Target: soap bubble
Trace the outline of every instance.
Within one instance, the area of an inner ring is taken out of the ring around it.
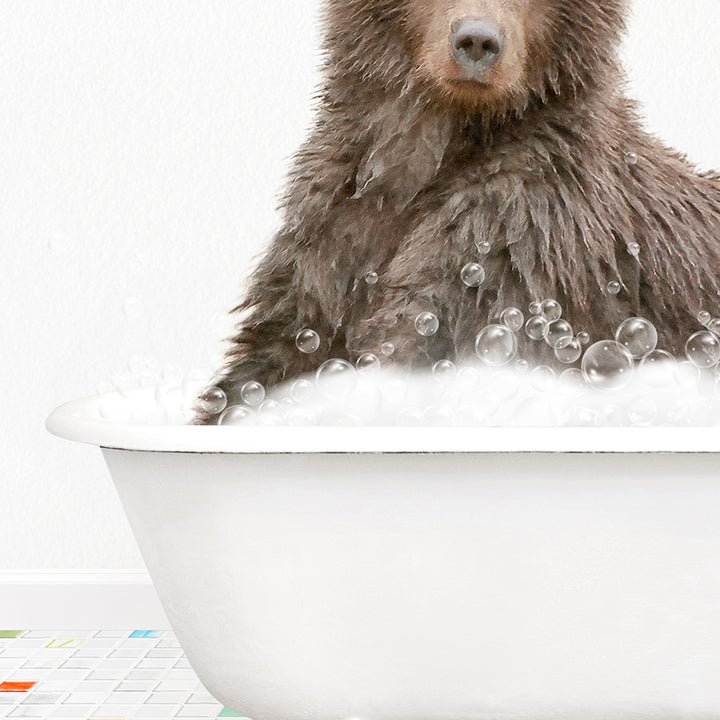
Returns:
[[[381,347],[381,351],[384,356],[390,356],[394,354],[395,350],[395,345],[391,342],[384,342]]]
[[[464,284],[469,287],[478,287],[484,282],[486,275],[484,268],[480,265],[476,263],[468,263],[462,268],[461,275],[461,279]]]
[[[491,244],[486,241],[481,241],[477,243],[477,247],[480,254],[485,255],[489,254],[491,250]]]
[[[573,339],[573,330],[570,324],[566,320],[560,319],[548,323],[544,330],[544,338],[546,342],[550,347],[554,348],[558,343],[571,340]]]
[[[515,332],[516,332],[522,329],[525,321],[523,313],[520,309],[514,307],[510,307],[505,309],[501,315],[501,323],[506,326]]]
[[[571,364],[577,361],[582,356],[582,346],[580,342],[577,338],[567,337],[555,343],[554,352],[555,356],[558,361],[564,364]]]
[[[507,364],[515,357],[518,347],[516,336],[510,329],[502,325],[490,325],[482,330],[477,336],[475,347],[478,357],[486,364],[492,367],[498,367]]]
[[[311,354],[317,351],[320,345],[320,338],[317,332],[311,329],[306,328],[299,331],[296,336],[295,341],[297,348],[302,352],[306,354]]]
[[[530,366],[528,361],[524,359],[520,359],[514,364],[517,371],[523,372],[527,372]]]
[[[657,404],[652,398],[646,397],[642,397],[632,401],[627,410],[627,415],[632,425],[641,426],[650,426],[656,418],[658,413]]]
[[[546,327],[548,323],[539,315],[535,315],[526,322],[525,329],[526,333],[532,340],[539,341],[544,339]]]
[[[356,387],[357,379],[355,368],[345,360],[335,358],[327,361],[319,368],[316,374],[316,385],[319,391],[326,397],[330,398],[341,397],[352,391]]]
[[[685,389],[692,390],[696,389],[700,381],[701,375],[701,370],[694,364],[687,360],[676,363],[674,376],[675,382],[681,387]]]
[[[379,280],[379,276],[377,272],[373,271],[368,271],[365,275],[364,279],[367,284],[372,286],[377,284]]]
[[[451,360],[444,359],[435,363],[432,368],[432,373],[434,378],[441,383],[446,383],[451,381],[457,377],[457,367]]]
[[[562,307],[559,302],[553,299],[546,299],[541,304],[540,314],[546,322],[550,323],[559,319],[562,315]]]
[[[315,387],[309,380],[302,378],[293,382],[290,389],[291,398],[298,403],[304,403],[309,401],[315,396]]]
[[[541,312],[542,306],[540,302],[535,301],[531,303],[530,302],[529,308],[528,308],[531,315],[539,315]]]
[[[693,335],[687,342],[685,348],[686,355],[689,361],[696,367],[702,369],[710,368],[716,365],[720,359],[720,338],[712,332],[706,331],[701,331]]]
[[[253,407],[259,406],[265,400],[265,389],[263,385],[256,381],[249,381],[242,386],[240,395],[243,402],[247,405]]]
[[[671,354],[665,351],[656,349],[648,353],[642,360],[640,364],[643,377],[648,384],[654,387],[662,387],[670,385],[674,381],[676,366],[676,360]]]
[[[279,416],[281,412],[282,408],[278,401],[271,399],[265,399],[260,405],[257,410],[259,416]]]
[[[556,378],[555,372],[549,366],[541,365],[533,369],[530,374],[532,387],[539,392],[546,392],[554,386]]]
[[[364,353],[356,360],[356,369],[363,374],[373,373],[379,370],[381,364],[378,357],[371,353]]]
[[[562,372],[559,379],[560,383],[560,389],[562,393],[568,396],[580,396],[585,391],[586,387],[585,381],[581,371],[576,368],[571,368]]]
[[[716,318],[717,319],[711,319],[707,324],[707,329],[715,335],[720,337],[720,319]]]
[[[418,315],[415,320],[415,328],[419,334],[425,337],[429,337],[435,335],[439,328],[439,320],[435,314],[428,312],[423,312]]]
[[[588,385],[595,389],[612,391],[622,389],[631,381],[634,367],[632,358],[623,346],[614,341],[604,340],[594,344],[586,351],[582,361],[582,371]]]
[[[628,421],[625,409],[623,407],[616,405],[608,405],[601,408],[598,412],[595,422],[597,426],[606,427],[624,427],[628,425]]]
[[[697,315],[698,322],[703,325],[707,325],[710,321],[712,319],[712,315],[707,311],[702,311]]]
[[[589,344],[591,338],[589,333],[586,331],[582,331],[577,334],[577,338],[580,343],[584,346]]]
[[[626,164],[630,166],[635,166],[638,162],[638,155],[634,152],[627,152],[624,157]]]
[[[127,319],[132,320],[138,319],[143,315],[144,309],[142,301],[139,299],[134,297],[130,297],[125,299],[122,305],[122,310]]]
[[[641,249],[640,245],[637,243],[631,243],[627,245],[627,250],[630,255],[634,257],[638,257],[640,255]]]
[[[614,295],[618,295],[622,288],[621,283],[617,281],[610,281],[607,286],[607,290],[609,294]]]
[[[194,409],[212,415],[220,413],[226,408],[228,400],[226,394],[221,388],[215,387],[211,387],[203,392],[194,402]]]
[[[232,405],[225,409],[220,416],[218,422],[221,426],[244,425],[249,424],[249,421],[254,418],[254,412],[249,408],[243,405]]]
[[[638,317],[634,317],[626,320],[618,327],[615,338],[618,343],[624,346],[628,353],[635,359],[639,359],[656,349],[658,341],[658,334],[656,329],[652,323],[643,318]]]

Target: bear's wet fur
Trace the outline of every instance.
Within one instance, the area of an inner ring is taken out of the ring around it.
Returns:
[[[702,173],[643,129],[635,104],[623,94],[625,79],[618,57],[627,9],[623,0],[329,0],[326,10],[324,79],[315,126],[295,158],[283,202],[284,222],[251,277],[245,297],[235,310],[238,325],[224,365],[213,382],[227,393],[229,404],[239,404],[242,384],[253,379],[269,387],[316,369],[326,359],[339,356],[352,362],[368,351],[397,366],[427,367],[440,358],[457,359],[472,355],[476,334],[511,305],[526,312],[530,302],[556,298],[575,331],[587,330],[594,340],[612,337],[620,321],[640,315],[657,325],[661,347],[679,355],[689,335],[702,329],[696,317],[704,309],[716,317],[720,300],[720,177]],[[508,50],[484,84],[458,80],[447,49],[450,21],[455,17],[488,17],[507,26]],[[480,261],[487,276],[480,288],[466,287],[459,277],[463,266]],[[296,349],[295,336],[304,327],[317,331],[321,347],[309,356]],[[428,310],[440,319],[439,331],[429,339],[415,332],[415,317]],[[526,358],[546,356],[550,348],[519,333],[520,354]],[[388,340],[396,346],[391,358],[383,357],[380,346]],[[369,271],[380,276],[374,286],[363,279]],[[607,290],[613,280],[623,287],[618,295]],[[627,250],[635,242],[641,247],[637,258]],[[480,255],[478,243],[489,243],[489,253]],[[195,422],[215,422],[201,413]]]

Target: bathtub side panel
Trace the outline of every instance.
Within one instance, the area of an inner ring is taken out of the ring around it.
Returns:
[[[351,717],[385,720],[446,720],[452,718],[643,717],[670,713],[709,717],[720,708],[720,483],[715,458],[690,456],[300,455],[192,455],[105,450],[107,463],[166,611],[197,673],[219,700],[254,720],[340,720]]]

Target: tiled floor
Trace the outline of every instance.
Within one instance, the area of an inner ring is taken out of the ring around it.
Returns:
[[[201,720],[240,716],[215,700],[202,685],[184,655],[173,633],[169,631],[135,630],[69,632],[64,630],[0,631],[0,718],[23,717],[74,720],[127,720],[131,718]]]

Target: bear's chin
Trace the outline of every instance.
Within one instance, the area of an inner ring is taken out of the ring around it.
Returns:
[[[519,99],[515,93],[509,92],[507,88],[501,88],[491,82],[461,79],[441,80],[439,86],[446,101],[464,111],[477,112],[497,113],[513,109],[517,106]]]

